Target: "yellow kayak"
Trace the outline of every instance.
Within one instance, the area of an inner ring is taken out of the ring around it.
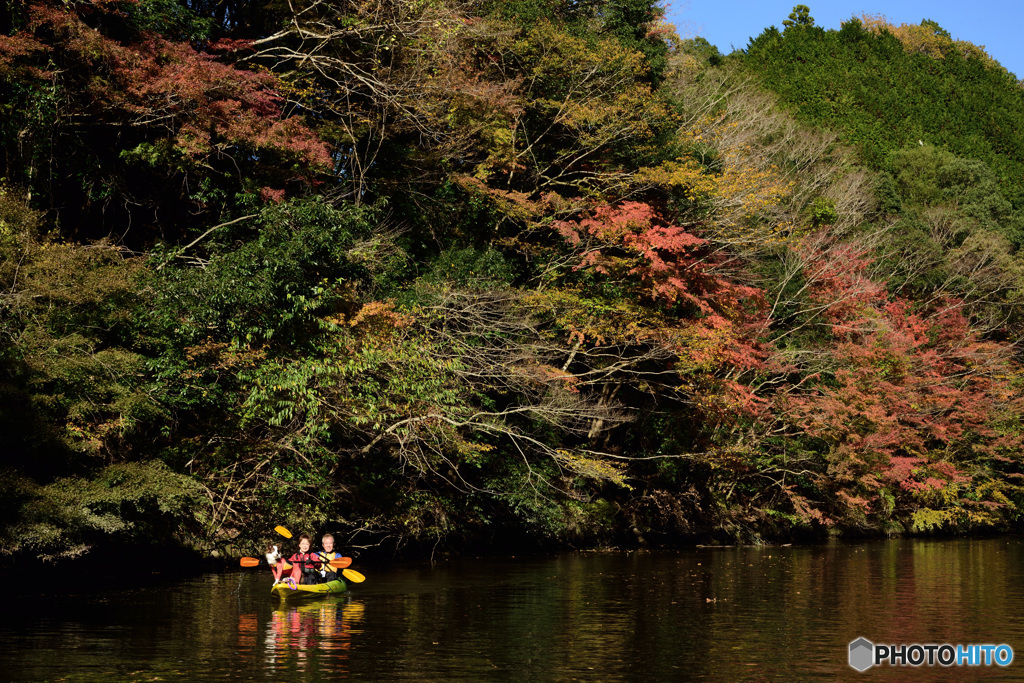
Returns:
[[[324,583],[316,584],[298,584],[293,588],[287,583],[278,583],[273,586],[271,591],[272,596],[276,596],[283,600],[292,597],[296,598],[341,593],[347,590],[346,584],[341,578]]]

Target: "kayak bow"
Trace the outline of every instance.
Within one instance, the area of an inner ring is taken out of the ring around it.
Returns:
[[[345,592],[347,589],[346,583],[342,580],[338,579],[329,582],[317,584],[299,584],[292,588],[289,584],[284,582],[276,583],[272,588],[271,594],[281,599],[305,597],[309,597],[317,595],[335,594]]]

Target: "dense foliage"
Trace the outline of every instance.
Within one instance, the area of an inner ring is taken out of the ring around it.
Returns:
[[[932,144],[961,157],[977,160],[991,168],[1006,197],[1019,209],[1024,198],[1024,114],[1020,107],[1020,87],[1015,77],[992,60],[982,49],[963,41],[953,41],[945,30],[927,19],[918,26],[892,26],[881,17],[850,18],[839,31],[825,30],[810,23],[788,26],[783,32],[772,27],[750,42],[745,52],[745,64],[759,74],[759,80],[808,122],[842,131],[843,140],[859,146],[867,164],[881,169],[891,153],[920,143]]]
[[[276,523],[343,534],[350,545],[429,550],[504,539],[528,544],[673,543],[716,536],[743,540],[850,533],[925,533],[1010,528],[1022,513],[1022,375],[1014,344],[1022,329],[1020,114],[1024,93],[996,63],[927,22],[916,28],[852,20],[840,31],[819,30],[805,5],[730,58],[702,40],[679,41],[654,2],[362,3],[173,2],[166,0],[31,1],[3,9],[0,40],[0,440],[6,554],[66,559],[103,546],[174,540],[199,549],[252,549]]]

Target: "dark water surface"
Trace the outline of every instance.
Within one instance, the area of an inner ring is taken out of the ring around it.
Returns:
[[[605,681],[837,679],[906,680],[1024,679],[1024,540],[1013,538],[973,540],[907,540],[800,547],[703,548],[671,552],[585,553],[542,559],[463,560],[431,569],[377,571],[359,567],[368,578],[346,595],[279,604],[269,597],[270,575],[265,569],[205,576],[182,583],[117,592],[90,592],[86,586],[56,597],[14,598],[1,625],[0,680],[139,681],[172,680],[305,680],[518,681],[585,680]],[[1009,667],[881,668],[859,674],[847,665],[847,643],[862,636],[876,643],[1010,644],[1016,659]]]

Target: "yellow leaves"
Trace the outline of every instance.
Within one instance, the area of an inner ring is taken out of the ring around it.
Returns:
[[[628,489],[633,488],[626,484],[624,470],[626,466],[608,461],[558,448],[553,454],[554,460],[562,467],[581,477],[594,480],[608,481]]]
[[[671,190],[692,204],[692,220],[703,220],[704,236],[734,247],[762,247],[788,240],[792,226],[788,221],[776,221],[773,209],[782,203],[793,187],[793,183],[785,181],[773,165],[764,166],[746,149],[725,148],[716,150],[715,165],[718,171],[712,172],[689,157],[666,162],[656,167],[646,167],[639,169],[636,175],[637,180]]]
[[[640,181],[670,189],[681,190],[686,193],[687,198],[696,201],[706,197],[711,197],[717,194],[719,184],[715,176],[707,173],[703,167],[692,159],[682,158],[672,161],[667,161],[656,167],[642,167],[637,171],[636,178]]]
[[[646,71],[645,60],[642,54],[626,49],[615,37],[594,41],[572,35],[545,19],[531,29],[527,35],[513,46],[516,52],[531,58],[532,76],[542,79],[558,79],[563,88],[577,89],[584,84],[603,91],[618,91],[635,82]],[[579,96],[585,96],[585,91],[578,91]]]
[[[928,508],[922,508],[913,512],[911,526],[912,530],[918,532],[924,532],[941,529],[954,523],[956,516],[954,512],[949,510],[936,510]]]
[[[523,302],[528,310],[545,313],[553,317],[559,328],[570,331],[576,341],[591,343],[634,343],[661,335],[668,324],[656,314],[627,301],[600,301],[583,297],[570,289],[564,287],[558,289],[528,292],[524,294]]]
[[[239,348],[227,343],[217,342],[208,337],[204,342],[184,349],[188,363],[197,369],[184,371],[181,377],[191,379],[201,377],[208,370],[220,371],[254,367],[266,358],[266,349]]]
[[[319,319],[321,327],[326,331],[344,335],[354,332],[363,344],[378,345],[387,345],[397,340],[395,333],[412,325],[414,321],[413,316],[396,311],[394,301],[373,301],[362,305],[354,315],[337,314]]]
[[[404,328],[412,323],[412,318],[395,311],[394,302],[375,301],[363,305],[354,317],[348,321],[348,325],[353,328],[361,327],[370,328],[380,327],[393,328]]]
[[[791,222],[783,217],[782,206],[792,193],[794,185],[766,154],[759,141],[756,125],[752,128],[750,111],[739,103],[722,111],[714,110],[693,116],[676,134],[676,145],[686,150],[686,154],[653,167],[641,167],[634,178],[640,183],[664,188],[691,205],[683,210],[682,221],[701,222],[701,236],[734,248],[757,249],[788,240],[792,227]]]
[[[572,195],[603,193],[610,189],[623,190],[630,172],[608,161],[613,149],[624,146],[654,145],[656,131],[673,126],[674,110],[644,82],[647,67],[643,54],[626,49],[616,38],[585,39],[547,21],[541,21],[491,58],[502,64],[515,65],[521,75],[515,84],[516,107],[507,107],[508,119],[498,117],[482,126],[480,133],[487,147],[487,159],[476,167],[474,176],[483,181],[498,173],[508,174],[500,181],[516,185],[514,178],[529,178],[535,191],[555,190]]]
[[[545,201],[537,202],[531,201],[529,193],[509,191],[489,187],[481,178],[454,174],[449,177],[453,182],[471,194],[487,197],[499,211],[510,217],[526,221],[531,221],[540,217],[546,213],[547,206]]]
[[[689,374],[705,372],[713,372],[719,368],[723,359],[724,351],[732,342],[735,334],[730,326],[715,328],[699,325],[689,325],[672,330],[671,336],[665,340],[678,355],[674,369],[681,374]]]
[[[474,170],[474,177],[480,180],[486,180],[493,172],[513,172],[525,168],[516,158],[515,149],[515,134],[508,124],[502,122],[498,125],[490,125],[482,128],[481,135],[486,144],[488,157]]]
[[[26,246],[26,257],[22,266],[19,281],[32,290],[34,297],[54,303],[60,302],[64,305],[84,305],[100,303],[111,297],[134,295],[139,285],[139,279],[146,270],[144,260],[132,256],[128,250],[112,246],[103,242],[84,247],[79,245],[39,242],[32,239]]]
[[[985,51],[983,46],[977,46],[967,41],[953,40],[947,32],[940,30],[936,24],[907,24],[893,25],[883,14],[875,15],[861,14],[860,21],[865,28],[874,33],[888,32],[900,41],[907,52],[925,55],[939,60],[951,53],[956,52],[965,57],[971,57],[981,60],[989,67],[1006,70]]]
[[[456,451],[464,461],[471,463],[478,461],[484,454],[495,450],[495,446],[489,444],[470,441],[462,437],[453,431],[450,435]]]
[[[669,119],[671,114],[664,102],[657,98],[648,86],[635,84],[623,90],[603,92],[588,89],[584,92],[577,93],[579,97],[539,98],[533,101],[534,107],[550,116],[553,123],[566,127],[578,135],[580,145],[585,147],[600,146],[614,140],[627,139],[638,142],[650,139],[653,134],[652,125]]]
[[[673,70],[673,76],[678,79],[689,82],[695,80],[704,68],[704,62],[695,55],[686,53],[676,54],[674,63],[672,64]]]

